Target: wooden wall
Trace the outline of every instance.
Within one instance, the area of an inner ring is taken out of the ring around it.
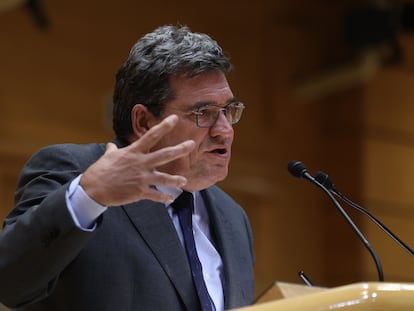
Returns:
[[[138,37],[162,24],[185,24],[196,31],[207,32],[218,41],[231,56],[236,69],[230,78],[234,92],[247,106],[242,122],[236,126],[236,138],[229,178],[220,184],[244,206],[252,222],[257,259],[256,276],[258,294],[275,280],[300,283],[297,272],[303,269],[318,286],[333,286],[362,281],[376,281],[377,277],[369,255],[339,213],[320,190],[305,181],[293,178],[287,171],[287,163],[293,159],[304,161],[312,173],[319,169],[328,173],[344,194],[369,208],[413,245],[412,231],[413,197],[410,187],[414,169],[410,99],[412,94],[412,72],[403,66],[379,70],[369,82],[314,97],[300,96],[300,83],[325,70],[346,63],[355,57],[343,41],[343,14],[354,1],[277,1],[271,0],[249,1],[211,1],[199,4],[189,1],[167,1],[143,4],[132,0],[120,0],[115,3],[95,0],[52,1],[43,0],[51,24],[48,30],[38,29],[23,8],[0,13],[0,181],[0,216],[4,217],[13,204],[12,196],[20,168],[30,155],[43,145],[62,142],[108,141],[113,137],[107,115],[115,73]],[[359,214],[351,213],[353,219],[363,228],[378,251],[383,262],[386,279],[394,281],[413,281],[414,273],[409,256],[404,254],[380,232]],[[406,36],[404,43],[407,49],[412,49],[413,38]]]
[[[414,248],[414,192],[413,188],[414,164],[414,109],[413,105],[414,91],[414,49],[413,35],[408,34],[402,34],[400,40],[404,53],[404,61],[397,65],[383,68],[367,86],[364,92],[364,109],[363,113],[364,125],[363,137],[364,145],[362,160],[363,165],[362,186],[363,200],[364,204],[410,247]],[[384,272],[386,279],[397,281],[414,282],[414,263],[412,257],[378,229],[370,223],[366,223],[366,231],[372,244],[376,247],[384,266]],[[367,278],[372,276],[375,272],[367,259],[364,259],[363,277]]]

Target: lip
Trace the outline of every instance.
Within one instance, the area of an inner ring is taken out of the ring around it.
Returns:
[[[226,159],[228,159],[230,156],[230,150],[229,146],[225,145],[216,145],[216,146],[209,148],[206,152],[219,158]]]

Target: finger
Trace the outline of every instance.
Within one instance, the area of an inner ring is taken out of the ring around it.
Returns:
[[[179,175],[173,175],[155,170],[154,169],[153,173],[147,180],[148,183],[154,185],[158,186],[171,187],[175,187],[180,188],[184,187],[187,183],[187,179],[183,176]]]
[[[173,202],[173,198],[171,195],[163,193],[156,189],[152,187],[150,188],[147,189],[149,190],[145,193],[145,197],[149,200],[150,200],[166,204],[170,204]]]
[[[187,140],[177,145],[166,147],[155,151],[147,155],[147,159],[149,166],[154,167],[160,166],[187,155],[195,148],[195,142],[192,140]]]
[[[178,121],[178,117],[175,115],[170,115],[164,119],[158,124],[152,127],[142,136],[138,140],[131,144],[131,147],[137,146],[139,148],[144,151],[148,150],[152,147],[164,136],[174,128]]]

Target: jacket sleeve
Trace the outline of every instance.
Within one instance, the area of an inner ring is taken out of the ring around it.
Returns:
[[[23,169],[17,187],[15,198],[15,207],[5,219],[3,225],[3,229],[0,233],[0,301],[7,306],[16,307],[28,304],[39,300],[47,296],[53,289],[59,275],[64,269],[79,253],[94,233],[82,231],[74,223],[66,205],[65,195],[69,183],[85,169],[76,161],[74,156],[69,152],[70,148],[59,146],[43,148],[29,160]]]

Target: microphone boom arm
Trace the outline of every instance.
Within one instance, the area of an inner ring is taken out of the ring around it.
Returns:
[[[378,219],[364,208],[353,202],[347,198],[337,191],[331,190],[331,192],[348,204],[352,207],[364,214],[376,224],[397,243],[401,247],[407,252],[411,255],[414,256],[414,251],[409,247],[399,238]]]
[[[303,177],[310,181],[324,191],[349,224],[367,249],[371,255],[376,266],[378,273],[378,277],[379,281],[383,282],[384,280],[383,272],[381,263],[379,258],[377,254],[372,247],[369,242],[355,224],[350,217],[343,208],[334,197],[330,191],[324,186],[312,177],[308,172],[304,172]]]
[[[349,216],[330,191],[320,182],[310,175],[303,163],[293,160],[288,163],[288,171],[294,176],[298,178],[303,178],[309,181],[319,187],[323,191],[327,194],[331,201],[340,212],[352,228],[364,245],[368,250],[372,257],[377,268],[379,281],[384,281],[383,271],[380,260],[373,248],[368,241]]]
[[[379,220],[367,210],[361,206],[347,198],[340,192],[336,188],[326,173],[319,171],[313,177],[320,183],[326,187],[329,191],[349,205],[365,215],[372,221],[377,225],[387,234],[398,244],[408,253],[414,257],[414,251],[408,246],[388,228]]]

